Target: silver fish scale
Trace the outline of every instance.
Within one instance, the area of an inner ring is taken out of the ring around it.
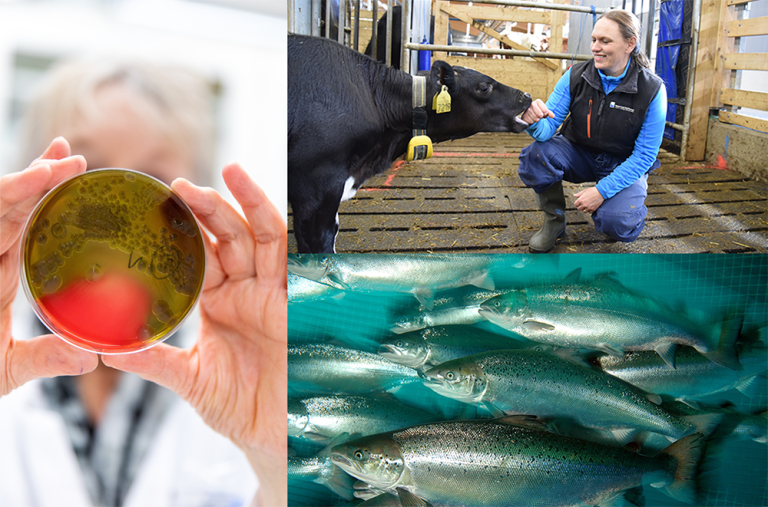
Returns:
[[[428,287],[434,290],[464,286],[479,275],[488,271],[492,261],[488,256],[438,255],[381,254],[373,255],[350,255],[333,256],[329,261],[329,274],[333,273],[344,285],[369,292],[393,290],[409,292],[418,287]]]
[[[619,492],[642,484],[644,475],[655,472],[655,477],[663,476],[672,481],[672,464],[666,456],[659,458],[643,458],[633,453],[519,427],[491,422],[468,421],[425,425],[396,432],[391,437],[399,446],[409,472],[411,485],[407,489],[438,507],[460,506],[553,507],[576,505],[580,502],[591,506]]]
[[[542,330],[528,326],[498,324],[533,340],[560,346],[594,348],[602,341],[629,350],[647,350],[657,339],[698,347],[703,350],[712,350],[717,345],[717,326],[708,326],[692,321],[685,315],[656,299],[629,291],[622,287],[607,287],[576,284],[567,286],[557,285],[527,288],[498,298],[507,306],[523,313],[526,319],[553,325],[554,330]]]
[[[309,416],[309,423],[307,430],[332,438],[343,433],[367,435],[395,430],[411,425],[419,424],[435,420],[435,417],[420,410],[412,408],[390,399],[359,396],[322,396],[301,400],[304,405]]]
[[[289,388],[301,389],[306,388],[316,393],[349,394],[380,392],[404,383],[418,381],[418,373],[414,370],[389,361],[376,354],[324,344],[314,345],[297,345],[288,347],[288,370]]]
[[[766,349],[761,347],[747,347],[739,351],[739,360],[743,370],[734,370],[714,363],[691,348],[680,348],[676,354],[676,368],[671,368],[655,353],[642,351],[629,353],[623,358],[605,356],[596,360],[605,372],[647,391],[677,397],[697,398],[733,389],[745,380],[753,376],[767,371]]]
[[[330,478],[333,474],[333,464],[329,457],[320,457],[316,456],[310,457],[299,457],[293,456],[288,458],[287,478],[292,479],[313,480],[321,478]]]
[[[688,422],[669,414],[660,407],[647,399],[646,395],[629,385],[598,372],[544,352],[533,350],[511,350],[472,356],[487,378],[488,390],[483,399],[492,403],[506,413],[572,418],[582,426],[599,429],[609,429],[633,427],[680,438],[694,431],[694,427]]]

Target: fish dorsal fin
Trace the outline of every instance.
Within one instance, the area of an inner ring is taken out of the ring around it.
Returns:
[[[489,272],[485,272],[478,274],[478,276],[469,281],[470,285],[487,290],[495,290],[495,283],[492,277]]]
[[[596,349],[601,351],[607,354],[612,356],[621,358],[625,356],[625,351],[620,347],[607,343],[600,343],[596,345]]]
[[[579,267],[570,272],[565,278],[564,281],[565,284],[570,284],[577,283],[579,280],[582,272],[582,268]]]
[[[655,350],[668,366],[675,369],[675,356],[677,348],[677,345],[674,343],[669,342],[658,345]]]
[[[399,500],[403,507],[432,507],[430,503],[423,499],[411,493],[402,487],[396,488]]]
[[[413,292],[413,294],[419,302],[427,310],[432,310],[434,307],[434,298],[435,294],[433,290],[426,288],[420,288]]]

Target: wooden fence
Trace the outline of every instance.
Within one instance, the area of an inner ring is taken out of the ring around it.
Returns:
[[[523,9],[518,7],[482,5],[462,5],[438,0],[433,5],[433,12],[435,19],[434,42],[437,46],[447,44],[450,17],[466,23],[513,49],[530,51],[530,48],[521,46],[483,23],[488,20],[551,25],[550,45],[550,51],[560,53],[563,43],[563,27],[566,22],[566,12],[559,10],[535,9]],[[547,99],[564,70],[562,61],[558,59],[517,57],[504,59],[490,58],[478,58],[450,55],[444,52],[433,51],[432,60],[443,60],[452,65],[468,67],[490,76],[502,83],[529,92],[534,99]],[[555,0],[556,3],[567,3],[566,0]]]
[[[753,0],[702,0],[702,5],[695,79],[690,126],[686,155],[687,160],[704,160],[710,108],[721,108],[718,118],[721,122],[743,126],[768,134],[768,121],[723,109],[727,106],[744,107],[768,111],[768,93],[741,90],[733,87],[732,73],[739,70],[768,71],[768,53],[738,53],[735,48],[735,38],[768,34],[768,17],[741,20],[737,18],[736,6]]]

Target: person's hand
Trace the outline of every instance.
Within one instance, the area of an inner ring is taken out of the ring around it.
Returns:
[[[71,346],[53,335],[46,335],[27,340],[14,340],[12,336],[12,305],[17,292],[19,280],[19,261],[21,234],[27,219],[35,206],[46,192],[65,179],[85,171],[87,161],[81,156],[71,156],[69,144],[62,138],[56,138],[39,158],[34,161],[25,170],[0,177],[0,396],[6,395],[12,390],[33,379],[63,375],[74,375],[92,371],[98,365],[98,356]]]
[[[206,238],[206,278],[200,301],[201,325],[197,343],[189,350],[162,344],[135,354],[102,356],[102,361],[109,366],[134,373],[173,390],[192,405],[210,427],[229,438],[246,453],[260,480],[259,499],[261,505],[278,506],[287,504],[287,429],[285,421],[287,410],[287,228],[278,211],[239,165],[233,164],[223,168],[224,180],[243,210],[246,220],[213,189],[199,188],[182,179],[174,181],[172,186],[216,239],[215,243]]]
[[[595,212],[605,200],[597,189],[596,187],[590,187],[573,195],[576,199],[575,204],[576,208],[580,211],[591,214]]]
[[[554,118],[554,114],[549,110],[544,102],[540,99],[535,99],[526,111],[522,114],[521,119],[530,125],[537,122],[543,118],[546,117]]]

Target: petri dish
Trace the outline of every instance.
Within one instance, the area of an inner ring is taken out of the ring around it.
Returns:
[[[25,293],[36,314],[53,333],[77,348],[104,354],[130,353],[146,349],[169,338],[190,314],[196,304],[203,286],[205,267],[205,251],[201,228],[188,206],[164,183],[145,174],[126,169],[109,168],[85,172],[59,184],[44,196],[27,221],[22,237],[20,267],[21,278]]]

